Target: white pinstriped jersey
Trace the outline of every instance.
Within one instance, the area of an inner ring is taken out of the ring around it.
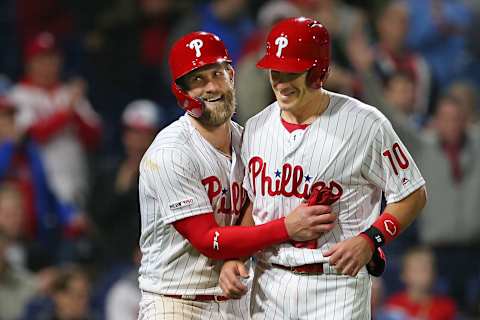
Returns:
[[[244,170],[240,157],[240,147],[242,128],[232,121],[232,155],[231,159],[217,150],[200,135],[185,115],[159,133],[145,154],[140,165],[139,193],[141,214],[141,228],[140,247],[143,255],[141,263],[139,281],[141,290],[162,294],[190,295],[207,294],[220,294],[221,290],[217,287],[219,274],[222,262],[209,259],[194,249],[190,243],[175,230],[172,223],[181,219],[214,211],[216,221],[222,226],[236,224],[241,207],[246,197],[241,186]]]
[[[335,228],[318,239],[316,249],[296,248],[289,242],[263,250],[257,257],[261,260],[288,266],[327,262],[329,260],[321,254],[337,242],[357,235],[368,228],[376,219],[380,212],[382,190],[384,190],[388,203],[399,201],[422,186],[425,182],[411,156],[394,131],[389,121],[378,110],[355,99],[342,95],[326,91],[330,97],[330,103],[326,111],[304,130],[299,129],[289,133],[281,122],[280,110],[277,101],[248,121],[245,127],[242,149],[242,159],[246,167],[244,186],[253,204],[253,214],[256,225],[284,216],[291,211],[307,198],[312,186],[318,184],[333,187],[335,192],[341,192],[340,200],[332,205],[332,211],[338,214],[338,223]]]

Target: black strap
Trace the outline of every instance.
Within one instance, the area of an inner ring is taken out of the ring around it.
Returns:
[[[385,243],[385,238],[383,234],[380,230],[373,226],[370,227],[370,228],[363,232],[362,233],[368,236],[373,242],[376,248],[382,247]]]

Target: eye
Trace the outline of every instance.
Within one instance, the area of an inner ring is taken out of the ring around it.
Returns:
[[[200,76],[193,76],[187,79],[187,83],[191,86],[195,86],[201,84],[203,80],[204,79]]]
[[[215,71],[214,75],[216,76],[214,77],[222,77],[224,73],[221,71]]]

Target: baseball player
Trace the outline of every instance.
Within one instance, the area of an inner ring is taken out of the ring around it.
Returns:
[[[276,213],[279,217],[257,227],[243,226],[234,226],[240,219],[246,196],[242,188],[244,168],[240,159],[240,145],[242,128],[230,120],[235,108],[234,83],[234,71],[230,64],[231,60],[222,41],[214,34],[203,32],[193,32],[179,39],[173,46],[170,54],[169,63],[173,79],[172,90],[186,114],[159,133],[145,154],[140,164],[139,191],[141,215],[141,228],[140,247],[143,255],[139,272],[139,283],[142,294],[140,305],[139,319],[223,319],[248,317],[248,312],[241,305],[233,303],[223,296],[218,285],[218,279],[223,260],[251,255],[258,250],[286,241],[315,239],[328,230],[333,229],[336,218],[329,206],[298,206],[284,219],[284,213]],[[245,217],[252,213],[246,210]]]
[[[276,101],[248,121],[245,128],[242,149],[242,158],[246,166],[244,186],[253,205],[253,217],[255,224],[263,224],[278,218],[306,199],[314,188],[326,189],[332,196],[332,210],[338,214],[338,222],[334,229],[312,242],[282,243],[258,252],[251,296],[251,319],[370,319],[370,294],[371,280],[365,266],[377,248],[391,241],[414,220],[426,202],[425,183],[411,156],[392,128],[391,124],[378,110],[355,99],[328,91],[322,88],[328,74],[330,59],[330,40],[326,28],[317,21],[301,17],[284,20],[274,25],[267,39],[265,56],[256,64],[259,68],[268,69]],[[233,297],[244,292],[244,288],[236,276],[245,272],[240,261],[229,261],[224,265],[221,276],[222,288],[227,296]],[[382,191],[388,201],[385,210],[380,216]]]

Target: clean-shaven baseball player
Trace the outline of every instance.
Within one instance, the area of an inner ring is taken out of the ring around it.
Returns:
[[[355,99],[321,88],[328,75],[330,59],[330,40],[326,28],[317,21],[303,17],[284,20],[274,26],[268,36],[265,56],[256,64],[259,68],[268,69],[276,101],[246,123],[241,154],[246,166],[244,185],[253,206],[253,218],[256,224],[263,224],[279,218],[308,197],[313,188],[325,188],[335,195],[336,202],[331,205],[333,211],[339,214],[335,228],[315,241],[303,243],[284,243],[265,249],[259,253],[251,295],[251,317],[255,319],[370,319],[370,304],[371,280],[365,266],[376,249],[393,240],[413,221],[426,202],[425,183],[411,156],[392,128],[391,124],[378,110]],[[240,261],[228,261],[222,270],[221,280],[226,295],[232,297],[244,293],[244,288],[236,276],[246,273]],[[380,214],[382,191],[388,201],[384,212]]]
[[[277,213],[279,217],[259,226],[234,226],[238,222],[246,197],[242,187],[244,169],[240,156],[241,127],[230,120],[235,108],[234,85],[234,71],[230,64],[231,60],[221,40],[213,34],[204,32],[194,32],[183,37],[174,44],[170,54],[169,63],[173,79],[172,90],[186,114],[159,133],[145,154],[140,165],[139,191],[141,214],[141,232],[140,245],[143,256],[141,262],[139,282],[142,292],[139,319],[212,319],[249,318],[246,309],[221,295],[218,280],[223,260],[251,255],[258,250],[286,241],[315,239],[328,230],[333,229],[336,218],[329,206],[298,206],[284,219],[285,212]]]

